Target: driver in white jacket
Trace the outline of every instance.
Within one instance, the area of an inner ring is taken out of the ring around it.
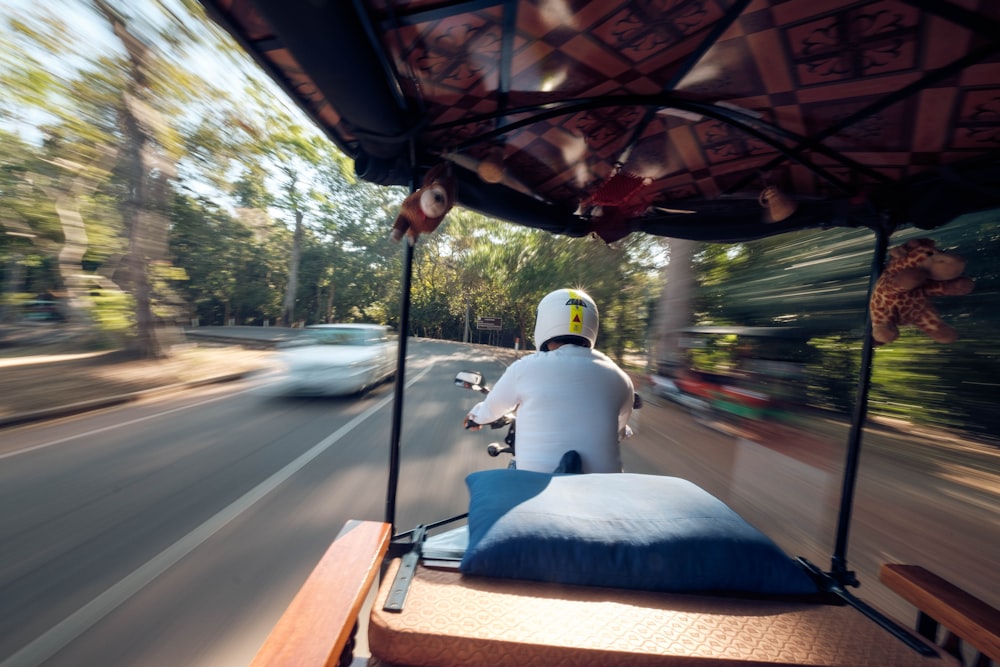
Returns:
[[[545,296],[538,305],[534,341],[540,352],[515,361],[496,383],[484,400],[471,409],[465,421],[475,430],[516,409],[516,468],[550,473],[558,467],[564,454],[574,449],[581,458],[583,472],[622,472],[619,441],[627,435],[627,423],[633,410],[634,390],[630,377],[604,354],[592,348],[597,338],[599,316],[595,302],[582,290],[560,289]]]

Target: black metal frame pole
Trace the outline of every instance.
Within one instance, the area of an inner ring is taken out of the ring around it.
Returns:
[[[926,656],[936,656],[935,650],[917,638],[912,633],[847,591],[845,587],[860,585],[854,573],[847,568],[847,547],[864,424],[867,414],[874,345],[870,314],[867,308],[858,386],[854,406],[846,456],[835,546],[829,574],[822,572],[803,558],[798,559],[813,576],[826,592],[831,593],[856,609],[917,652]],[[868,294],[869,304],[876,283],[884,267],[891,228],[886,225],[874,229],[876,236],[875,250],[872,261]]]
[[[830,574],[823,572],[804,558],[797,559],[813,577],[824,591],[837,597],[864,615],[895,637],[920,654],[927,656],[936,656],[937,652],[929,645],[915,637],[914,633],[907,629],[850,593]]]
[[[395,526],[396,500],[400,462],[400,445],[405,376],[405,361],[406,357],[410,314],[410,299],[414,250],[414,246],[405,236],[403,241],[404,251],[401,301],[398,340],[397,370],[395,382],[389,464],[388,486],[386,495],[385,522],[390,524],[394,534]]]
[[[870,315],[869,311],[866,319],[858,387],[853,411],[844,471],[836,541],[831,563],[831,576],[842,586],[858,586],[854,573],[847,568],[847,545],[850,526],[864,424],[866,420],[871,376],[874,343]],[[876,246],[872,261],[867,304],[870,300],[876,282],[882,271],[888,246],[889,233],[887,229],[880,227],[876,229]]]

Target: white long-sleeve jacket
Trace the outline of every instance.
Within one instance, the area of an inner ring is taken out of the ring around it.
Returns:
[[[630,377],[604,354],[593,349],[572,345],[563,345],[554,351],[536,353],[514,362],[497,382],[485,399],[470,410],[469,417],[478,424],[489,423],[516,408],[516,464],[518,469],[552,473],[567,450],[576,450],[581,456],[584,472],[620,472],[622,468],[619,443],[626,433],[627,423],[633,410],[634,390]]]

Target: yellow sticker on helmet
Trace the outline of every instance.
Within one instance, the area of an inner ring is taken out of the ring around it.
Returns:
[[[584,304],[575,291],[569,291],[570,298],[567,302],[570,307],[570,311],[569,332],[574,334],[583,332],[583,328]]]

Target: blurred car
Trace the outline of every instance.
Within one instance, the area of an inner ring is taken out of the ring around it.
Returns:
[[[389,327],[369,324],[324,324],[305,327],[299,336],[279,347],[277,359],[284,372],[280,392],[284,394],[334,396],[361,393],[391,378],[395,373],[397,340]]]
[[[652,374],[648,376],[651,393],[655,396],[668,399],[674,401],[678,400],[681,393],[675,382],[671,379],[657,374]]]
[[[657,373],[648,375],[650,390],[653,396],[666,399],[694,412],[704,412],[710,407],[710,403],[702,397],[688,392],[682,387],[684,383]]]

